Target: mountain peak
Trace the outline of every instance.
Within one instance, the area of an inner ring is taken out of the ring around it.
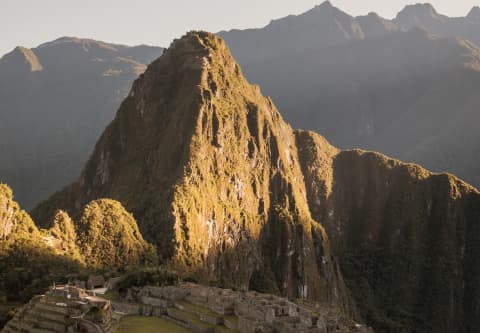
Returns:
[[[416,3],[418,4],[408,5],[401,11],[397,15],[396,20],[400,20],[406,23],[413,23],[420,24],[426,20],[438,19],[440,16],[434,7],[429,3]]]
[[[400,12],[397,15],[393,22],[406,29],[416,27],[426,28],[427,30],[431,30],[434,25],[445,22],[449,17],[439,14],[431,4],[428,3],[408,5]]]
[[[108,43],[101,41],[85,38],[73,37],[67,36],[63,36],[52,41],[44,43],[38,46],[38,48],[42,48],[58,46],[69,46],[80,47],[86,52],[93,48],[100,48],[109,50],[114,51],[118,51],[118,49],[124,48],[124,45],[114,44]]]
[[[324,1],[324,2],[314,7],[312,10],[308,11],[307,12],[307,13],[312,12],[325,12],[334,14],[335,13],[341,13],[347,15],[349,15],[345,13],[340,9],[336,7],[329,1]]]
[[[163,68],[164,64],[168,62],[172,65],[172,69],[176,71],[179,76],[187,75],[189,83],[193,78],[201,80],[195,84],[208,85],[207,79],[201,73],[220,66],[230,69],[234,67],[236,72],[239,72],[239,68],[232,56],[226,44],[223,39],[211,33],[203,31],[191,31],[179,39],[174,40],[170,46],[165,52],[165,56],[158,59],[153,63]]]
[[[480,7],[478,6],[474,6],[470,11],[467,16],[467,18],[471,20],[476,22],[480,22]]]
[[[225,44],[223,40],[219,37],[212,33],[207,32],[203,31],[189,31],[186,35],[179,39],[175,39],[169,49],[170,51],[175,50],[175,52],[184,51],[190,53],[196,51],[202,53],[206,51],[214,51],[220,48],[225,48]]]
[[[334,8],[334,7],[331,2],[327,0],[327,1],[322,2],[321,4],[316,7],[323,8]]]
[[[411,13],[420,13],[433,14],[437,14],[437,12],[435,8],[429,3],[416,3],[418,4],[406,5],[402,12]]]
[[[8,62],[11,66],[18,68],[19,67],[25,68],[24,69],[29,72],[35,72],[42,71],[43,67],[35,53],[31,49],[20,46],[17,46],[13,51],[7,54],[2,58],[1,57],[0,61]]]

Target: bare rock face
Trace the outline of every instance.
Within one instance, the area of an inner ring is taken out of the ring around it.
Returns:
[[[325,302],[342,309],[349,315],[356,315],[356,308],[352,303],[350,292],[364,319],[380,331],[399,332],[474,332],[480,317],[480,268],[477,250],[480,243],[480,195],[476,190],[450,175],[435,175],[416,165],[405,164],[376,153],[337,150],[318,134],[293,130],[283,120],[270,99],[263,97],[258,87],[248,84],[223,41],[214,35],[202,32],[192,32],[176,42],[136,81],[113,121],[104,132],[78,181],[37,207],[33,213],[37,221],[46,224],[57,209],[62,209],[75,216],[85,204],[98,198],[109,197],[119,201],[134,215],[145,238],[156,243],[161,257],[174,263],[182,275],[236,289],[252,289]]]

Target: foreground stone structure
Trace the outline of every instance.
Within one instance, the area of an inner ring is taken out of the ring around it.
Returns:
[[[12,320],[8,322],[1,332],[6,333],[75,333],[79,332],[96,333],[114,333],[114,328],[112,318],[111,303],[107,300],[97,296],[93,293],[77,287],[69,285],[63,286],[53,286],[47,294],[34,297],[29,303],[22,307]]]
[[[112,302],[114,310],[126,315],[158,316],[171,321],[200,333],[225,333],[230,332],[253,333],[259,332],[280,333],[320,333],[343,332],[374,333],[371,329],[356,323],[344,317],[341,312],[326,306],[305,302],[295,303],[273,295],[254,292],[241,292],[192,284],[181,284],[177,286],[132,288],[122,302]]]

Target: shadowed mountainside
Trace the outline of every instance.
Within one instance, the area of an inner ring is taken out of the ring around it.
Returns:
[[[18,200],[24,207],[29,208],[55,191],[75,179],[89,155],[100,133],[111,120],[122,99],[126,96],[133,80],[145,70],[146,64],[161,55],[162,49],[157,47],[143,46],[130,47],[83,39],[65,37],[30,49],[19,47],[0,59],[0,165],[0,180],[9,184],[15,191]]]
[[[192,32],[176,42],[140,76],[120,108],[115,119],[103,133],[79,180],[37,207],[32,213],[37,222],[47,225],[56,209],[62,209],[74,216],[85,203],[100,197],[110,197],[119,201],[135,216],[145,237],[156,244],[163,259],[172,261],[182,274],[224,286],[255,289],[328,302],[356,317],[357,312],[380,332],[474,332],[480,323],[480,278],[478,248],[480,240],[480,195],[477,190],[452,176],[434,174],[416,165],[402,163],[379,154],[360,151],[339,151],[320,136],[311,132],[293,131],[283,120],[270,99],[263,97],[258,87],[248,84],[223,41],[214,35],[202,32]]]
[[[321,132],[334,144],[342,148],[365,148],[389,154],[402,160],[418,163],[438,172],[448,171],[458,175],[476,186],[480,186],[480,152],[478,146],[480,136],[475,124],[480,121],[477,106],[480,102],[477,92],[480,82],[480,50],[474,42],[479,42],[480,22],[474,19],[476,8],[466,18],[450,18],[440,15],[429,5],[408,6],[392,21],[385,20],[374,13],[360,17],[352,17],[326,2],[303,14],[273,21],[264,28],[221,32],[241,65],[248,79],[259,84],[281,109],[284,116],[293,126]],[[354,27],[356,34],[347,30]]]

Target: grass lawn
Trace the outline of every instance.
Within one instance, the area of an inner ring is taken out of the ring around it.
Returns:
[[[125,316],[120,322],[119,328],[116,333],[192,333],[193,331],[187,329],[176,325],[166,320],[159,318],[153,317],[129,316]]]

